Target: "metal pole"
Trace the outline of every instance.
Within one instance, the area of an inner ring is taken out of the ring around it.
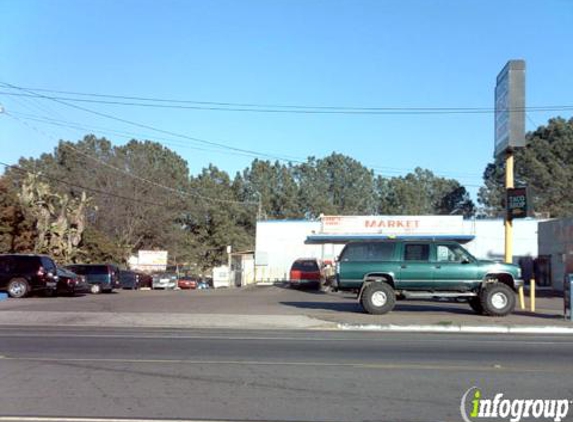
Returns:
[[[232,250],[232,246],[230,245],[227,246],[228,262],[228,279],[229,287],[234,287],[233,279],[232,274],[231,268],[232,266],[232,254],[231,256]]]
[[[505,263],[512,263],[513,259],[513,224],[506,211],[505,222]],[[514,158],[513,153],[511,150],[507,152],[506,161],[505,182],[505,186],[506,190],[514,187]]]
[[[536,287],[535,280],[533,277],[530,281],[530,306],[531,312],[535,312],[536,308]]]
[[[505,263],[513,263],[513,224],[506,209],[505,218]],[[506,156],[505,183],[506,201],[507,199],[507,189],[514,188],[514,156],[512,150],[508,150]],[[518,290],[518,294],[520,305],[520,309],[525,309],[524,288],[522,285]],[[505,208],[507,209],[507,203]]]

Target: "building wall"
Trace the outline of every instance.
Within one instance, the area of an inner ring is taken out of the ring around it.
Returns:
[[[494,220],[464,220],[464,228],[465,234],[471,234],[475,235],[475,239],[464,246],[474,255],[479,259],[503,260],[505,253],[505,228],[503,219],[496,219]],[[531,219],[517,219],[513,221],[513,262],[517,263],[520,257],[536,257],[538,254],[538,225],[541,220]]]
[[[562,291],[565,274],[569,273],[573,273],[573,218],[541,222],[539,226],[539,254],[549,256],[551,264],[552,285],[554,289]]]
[[[295,220],[258,221],[256,232],[256,281],[265,281],[286,280],[292,263],[295,259],[303,257],[314,257],[324,259],[334,259],[340,252],[344,245],[304,245],[306,237],[312,234],[319,234],[321,229],[321,223],[317,221]],[[463,220],[463,235],[475,235],[475,239],[464,246],[479,259],[504,260],[505,231],[503,220]],[[538,226],[539,220],[531,219],[514,220],[514,264],[521,257],[528,256],[535,257],[538,253]]]

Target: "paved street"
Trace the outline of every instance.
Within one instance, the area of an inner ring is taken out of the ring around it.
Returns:
[[[573,340],[568,337],[486,336],[349,333],[345,332],[235,331],[93,329],[38,329],[28,328],[0,328],[0,413],[4,415],[261,420],[357,421],[362,420],[460,420],[460,398],[468,388],[478,385],[487,396],[500,391],[509,397],[534,398],[573,398],[571,354]]]
[[[133,314],[129,324],[160,326],[184,326],[184,322],[193,316],[196,320],[225,319],[225,315],[239,315],[257,317],[262,320],[274,317],[276,321],[292,319],[304,321],[305,326],[316,326],[324,323],[369,324],[426,324],[505,325],[572,326],[571,322],[563,321],[562,298],[538,298],[537,303],[537,314],[519,310],[506,318],[494,318],[476,315],[466,303],[427,301],[399,301],[394,311],[386,315],[379,316],[364,314],[354,295],[328,292],[299,291],[277,286],[238,289],[198,290],[194,291],[135,291],[123,290],[110,294],[50,298],[33,297],[22,300],[7,300],[0,302],[0,326],[8,320],[12,324],[22,321],[39,324],[48,320],[46,312],[53,316],[57,312],[63,313],[57,318],[64,324],[90,324],[90,314],[104,316],[116,325],[121,322],[121,316]],[[74,318],[69,318],[70,311],[76,314]],[[290,328],[300,328],[296,325]]]

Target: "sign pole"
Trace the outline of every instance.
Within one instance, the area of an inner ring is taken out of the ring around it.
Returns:
[[[505,219],[505,263],[513,263],[513,223],[510,217],[508,208],[507,209]],[[513,152],[510,148],[506,153],[505,186],[505,190],[512,189],[514,188],[514,157]],[[523,286],[519,286],[518,293],[520,305],[520,309],[525,309],[525,303]],[[506,199],[507,201],[507,194]]]
[[[505,221],[505,263],[512,263],[513,259],[513,224],[508,212],[506,212]],[[514,158],[513,151],[509,150],[506,155],[505,184],[506,191],[514,187]]]

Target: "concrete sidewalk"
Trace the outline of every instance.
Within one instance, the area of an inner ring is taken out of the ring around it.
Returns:
[[[504,318],[468,317],[449,317],[431,315],[423,318],[411,316],[405,318],[401,314],[381,316],[365,315],[359,318],[343,318],[330,315],[311,316],[305,315],[252,315],[206,314],[148,313],[86,312],[48,312],[2,311],[0,315],[0,326],[91,327],[124,328],[169,328],[192,329],[242,329],[265,330],[329,330],[397,332],[455,333],[528,334],[564,334],[573,335],[573,323],[561,320],[553,322],[529,320],[514,316]]]
[[[45,326],[125,328],[176,328],[199,329],[254,329],[267,330],[272,329],[283,330],[287,329],[298,330],[315,329],[332,330],[338,328],[338,324],[334,322],[323,321],[303,315],[243,315],[209,314],[141,313],[89,312],[45,312],[3,311],[0,315],[0,326]]]

